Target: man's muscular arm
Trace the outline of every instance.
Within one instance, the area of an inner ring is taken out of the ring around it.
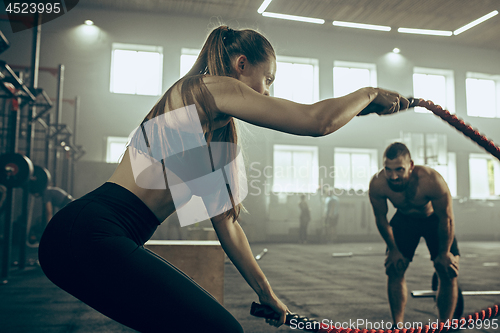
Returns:
[[[434,211],[434,213],[439,217],[438,227],[439,249],[438,255],[434,261],[436,268],[441,267],[448,267],[448,272],[452,277],[458,275],[458,260],[450,251],[454,238],[454,219],[452,205],[452,198],[448,187],[441,175],[438,172],[434,171],[430,174],[428,186],[428,191]]]
[[[446,183],[440,174],[434,171],[430,176],[429,183],[429,196],[435,213],[439,219],[438,233],[440,242],[439,245],[439,254],[444,254],[449,252],[454,238],[454,219],[452,205],[452,198],[450,192]]]
[[[374,213],[377,227],[382,237],[386,243],[389,250],[396,248],[396,246],[392,230],[387,219],[388,207],[387,202],[387,198],[381,192],[378,184],[379,180],[377,175],[375,175],[370,182],[369,189],[369,196],[370,200]]]
[[[380,180],[376,174],[370,182],[369,191],[369,196],[375,216],[377,227],[388,248],[388,252],[385,264],[387,275],[392,270],[404,272],[408,265],[408,261],[401,253],[397,247],[394,237],[392,229],[387,219],[388,208],[387,201],[387,197],[382,192],[380,186]]]

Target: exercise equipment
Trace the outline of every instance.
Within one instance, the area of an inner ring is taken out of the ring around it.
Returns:
[[[36,195],[42,195],[47,188],[51,180],[51,174],[46,168],[36,165],[34,167],[34,172],[32,176],[29,181],[29,186],[28,188],[30,193]]]
[[[8,41],[2,32],[0,30],[0,53],[2,53],[7,50],[10,46],[9,42]]]
[[[464,296],[485,296],[496,295],[500,295],[500,290],[497,291],[495,290],[493,291],[462,291],[458,294]],[[428,298],[433,297],[433,299],[436,295],[436,291],[428,290],[415,290],[410,294],[415,298]]]
[[[349,252],[341,252],[337,253],[332,253],[332,257],[344,257],[363,256],[384,256],[385,254],[386,253],[368,252],[361,252],[357,253]]]
[[[9,153],[0,156],[0,184],[4,184],[7,188],[11,188],[22,187],[33,175],[34,171],[34,167],[32,161],[28,157],[18,153]]]
[[[262,252],[256,255],[255,259],[258,261],[259,260],[268,252],[267,248],[264,248]]]
[[[415,298],[432,297],[436,301],[437,292],[439,283],[438,276],[436,272],[434,272],[432,277],[431,284],[431,290],[416,290],[411,292],[411,296]],[[458,287],[458,295],[454,313],[453,316],[454,319],[458,319],[462,316],[464,308],[464,300],[463,296],[469,293],[467,292],[463,293],[461,289],[462,288]]]
[[[445,326],[445,323],[440,323],[438,327],[430,327],[426,325],[422,327],[414,328],[409,329],[405,328],[397,330],[356,329],[337,327],[328,325],[324,319],[320,322],[313,318],[309,318],[305,316],[301,316],[297,314],[291,313],[286,316],[285,324],[294,328],[298,328],[307,332],[328,333],[391,333],[395,332],[404,333],[435,333],[450,332],[454,330],[452,325]],[[477,321],[484,321],[488,319],[494,318],[500,315],[499,305],[496,305],[479,311],[467,316],[458,319],[456,323],[465,323],[464,328],[469,323],[473,323]],[[273,309],[268,306],[253,302],[250,311],[251,315],[262,318],[278,320],[280,316]],[[335,320],[328,320],[329,324]]]
[[[440,105],[436,105],[431,101],[427,101],[422,99],[414,98],[410,98],[410,107],[420,106],[425,108],[432,112],[450,125],[457,129],[461,133],[469,138],[488,152],[500,160],[500,146],[498,146],[491,140],[460,118],[439,106]]]
[[[327,332],[325,331],[320,331],[320,328],[327,328],[328,326],[317,321],[316,319],[298,315],[299,314],[290,313],[286,315],[285,325],[295,325],[298,327],[302,327],[317,328],[315,329],[304,329],[305,331],[316,332]],[[251,315],[262,318],[278,320],[280,315],[270,307],[266,305],[262,305],[254,302],[252,302],[250,313]]]

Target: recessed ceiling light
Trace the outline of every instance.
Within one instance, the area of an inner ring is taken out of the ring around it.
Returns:
[[[452,36],[452,32],[450,31],[435,30],[423,29],[402,28],[398,28],[398,32],[402,33],[419,34],[427,35],[446,36]]]
[[[267,8],[271,2],[273,0],[264,0],[260,7],[258,8],[257,12],[260,14],[262,14]]]
[[[91,26],[89,25],[94,25],[94,22],[90,20],[86,20],[85,23],[85,24]]]
[[[398,48],[394,48],[392,52],[398,54],[400,53],[400,49]]]
[[[457,35],[481,23],[498,14],[499,12],[496,10],[489,13],[474,21],[473,21],[466,25],[458,29],[453,32],[454,35]]]
[[[283,19],[297,21],[312,23],[319,24],[324,24],[325,20],[321,19],[306,17],[291,15],[277,13],[267,12],[263,12],[262,15],[266,17],[269,17]]]
[[[375,25],[358,23],[339,21],[333,21],[332,25],[337,26],[346,27],[364,29],[382,31],[390,31],[392,27],[387,26]]]

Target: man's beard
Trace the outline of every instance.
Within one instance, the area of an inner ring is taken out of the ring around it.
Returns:
[[[391,190],[395,192],[402,192],[406,189],[408,185],[408,181],[404,180],[403,180],[399,183],[396,184],[392,182],[389,180],[387,180],[388,185]]]

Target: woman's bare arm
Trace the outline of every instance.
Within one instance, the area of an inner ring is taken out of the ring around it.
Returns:
[[[228,218],[214,217],[211,220],[220,242],[225,252],[243,277],[258,296],[260,303],[271,306],[274,310],[280,314],[280,319],[276,324],[278,326],[284,323],[288,309],[275,295],[266,277],[259,266],[253,255],[246,236],[238,222]]]
[[[375,109],[377,114],[390,114],[408,107],[409,101],[397,93],[377,88],[363,88],[343,97],[326,99],[310,105],[297,103],[287,100],[263,95],[258,93],[243,83],[235,79],[227,77],[209,77],[204,79],[207,87],[213,95],[219,111],[255,125],[297,135],[312,136],[323,136],[334,132],[346,124],[369,105],[377,104]]]

